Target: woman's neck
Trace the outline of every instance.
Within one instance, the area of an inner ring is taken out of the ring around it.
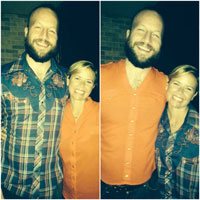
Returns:
[[[74,100],[73,98],[70,98],[71,105],[72,111],[73,116],[76,121],[78,120],[83,110],[83,109],[85,102],[85,101]]]
[[[173,133],[180,129],[184,122],[186,115],[188,111],[188,107],[180,108],[182,109],[178,108],[175,108],[169,105],[168,104],[168,108],[167,111],[169,119],[171,131]]]

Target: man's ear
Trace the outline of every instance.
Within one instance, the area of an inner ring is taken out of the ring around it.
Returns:
[[[130,34],[130,29],[127,29],[126,34],[126,40],[129,36]]]
[[[24,30],[24,36],[27,37],[28,31],[28,27],[25,27]]]

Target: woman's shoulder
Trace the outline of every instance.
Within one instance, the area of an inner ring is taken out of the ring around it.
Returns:
[[[196,129],[199,130],[199,114],[196,109],[192,106],[190,106],[189,109],[188,113],[188,117],[187,121],[189,125],[190,125]]]
[[[190,106],[189,109],[187,119],[187,123],[188,129],[185,135],[186,135],[186,139],[192,143],[192,144],[199,145],[199,116],[198,112],[194,109],[195,108]]]
[[[94,109],[99,109],[99,102],[98,102],[94,100],[90,97],[89,98],[89,102],[90,106]]]

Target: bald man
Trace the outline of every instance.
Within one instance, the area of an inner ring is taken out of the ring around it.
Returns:
[[[66,87],[65,78],[54,58],[57,52],[58,28],[58,18],[54,9],[48,6],[41,6],[36,8],[30,13],[27,26],[24,31],[25,33],[25,52],[17,60],[2,67],[2,93],[1,97],[2,107],[2,115],[1,154],[2,158],[1,169],[1,186],[3,194],[6,199],[36,199],[40,198],[47,199],[58,199],[62,197],[62,169],[60,164],[59,149],[59,140],[60,136],[59,131],[63,108],[66,101]]]
[[[103,199],[116,198],[124,199],[133,198],[157,198],[150,186],[151,178],[155,168],[155,141],[158,130],[158,124],[165,105],[166,99],[165,95],[166,91],[167,77],[156,69],[154,67],[159,55],[162,43],[162,39],[164,26],[162,18],[159,13],[154,10],[141,10],[134,18],[132,24],[131,29],[127,30],[126,37],[126,59],[102,65],[101,72],[101,93],[102,97],[101,101],[102,127],[101,131],[102,137],[102,150],[101,154],[102,160],[102,189],[101,194]]]

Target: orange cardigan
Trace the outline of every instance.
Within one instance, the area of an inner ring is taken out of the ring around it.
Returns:
[[[70,101],[68,101],[65,109],[62,123],[61,128],[61,132],[60,153],[62,158],[64,178],[63,183],[63,195],[65,198],[82,199],[95,199],[99,198],[99,103],[95,102],[89,97],[84,106],[83,112],[77,122],[75,122],[70,105]]]

